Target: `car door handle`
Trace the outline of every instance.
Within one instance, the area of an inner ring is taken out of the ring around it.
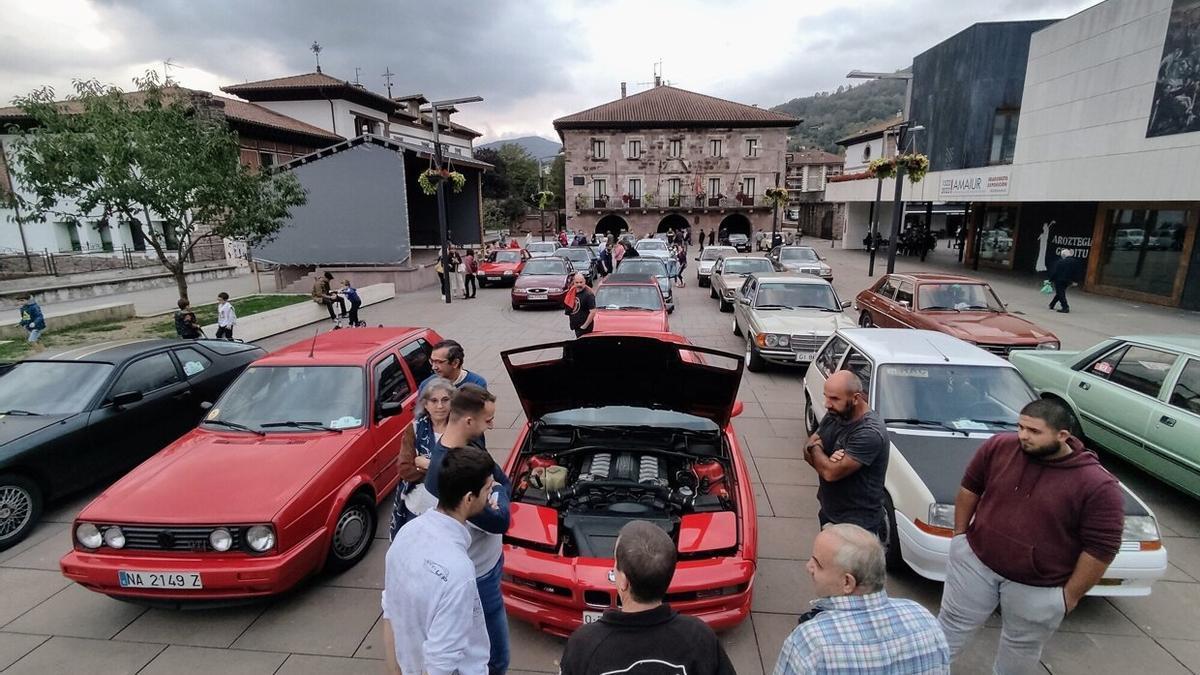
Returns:
[[[1159,422],[1169,427],[1174,427],[1176,423],[1175,419],[1168,416],[1164,415],[1160,417]]]
[[[192,393],[190,389],[188,389],[173,395],[173,398],[177,400],[183,400],[191,397]]]
[[[1091,385],[1086,382],[1082,381],[1078,383],[1078,387],[1081,389],[1086,390],[1090,390]]]

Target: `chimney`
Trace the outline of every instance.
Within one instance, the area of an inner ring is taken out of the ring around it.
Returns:
[[[625,98],[627,94],[627,84],[624,80],[620,84],[621,98]]]
[[[654,86],[657,87],[661,86],[662,82],[662,79],[660,75],[655,75],[654,80]]]

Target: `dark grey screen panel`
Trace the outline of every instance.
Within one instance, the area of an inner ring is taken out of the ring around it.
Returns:
[[[286,265],[351,264],[396,264],[409,259],[411,251],[406,199],[404,158],[402,154],[367,142],[296,167],[291,171],[307,191],[307,204],[293,210],[289,221],[273,240],[254,250],[255,258]]]

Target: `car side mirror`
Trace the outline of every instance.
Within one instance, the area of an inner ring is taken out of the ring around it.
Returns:
[[[403,403],[395,401],[387,401],[385,402],[380,402],[377,406],[377,418],[382,419],[399,414],[403,409]]]
[[[211,401],[204,401],[199,404],[200,409],[207,411],[213,408],[213,404]]]
[[[117,409],[143,400],[143,395],[141,391],[129,391],[116,394],[112,397],[113,404]]]
[[[911,308],[911,304],[909,301],[905,300],[900,300],[902,301],[898,301],[898,303],[901,307],[905,309],[909,309]]]
[[[740,400],[736,400],[734,404],[731,411],[731,417],[736,417],[741,415],[744,411],[744,404]]]
[[[846,308],[850,308],[852,304],[850,301],[843,301],[841,302],[841,306],[844,310]]]
[[[670,304],[667,308],[667,312],[668,314],[672,314],[674,312],[675,306]]]
[[[740,303],[744,305],[748,306],[752,303],[751,302],[750,298],[743,296],[742,295],[739,299]]]

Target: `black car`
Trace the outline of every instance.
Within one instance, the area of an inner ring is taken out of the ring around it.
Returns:
[[[595,253],[590,247],[582,246],[577,247],[573,246],[558,249],[553,255],[568,260],[576,272],[582,272],[585,276],[588,284],[592,285],[598,274],[599,261]]]
[[[195,426],[204,414],[203,402],[212,402],[252,362],[267,353],[255,345],[226,341],[132,340],[83,347],[43,359],[31,359],[0,366],[0,551],[21,541],[35,526],[45,503],[127,471]]]
[[[751,248],[750,242],[747,235],[739,233],[730,233],[723,242],[726,245],[733,246],[740,253],[750,252]]]

